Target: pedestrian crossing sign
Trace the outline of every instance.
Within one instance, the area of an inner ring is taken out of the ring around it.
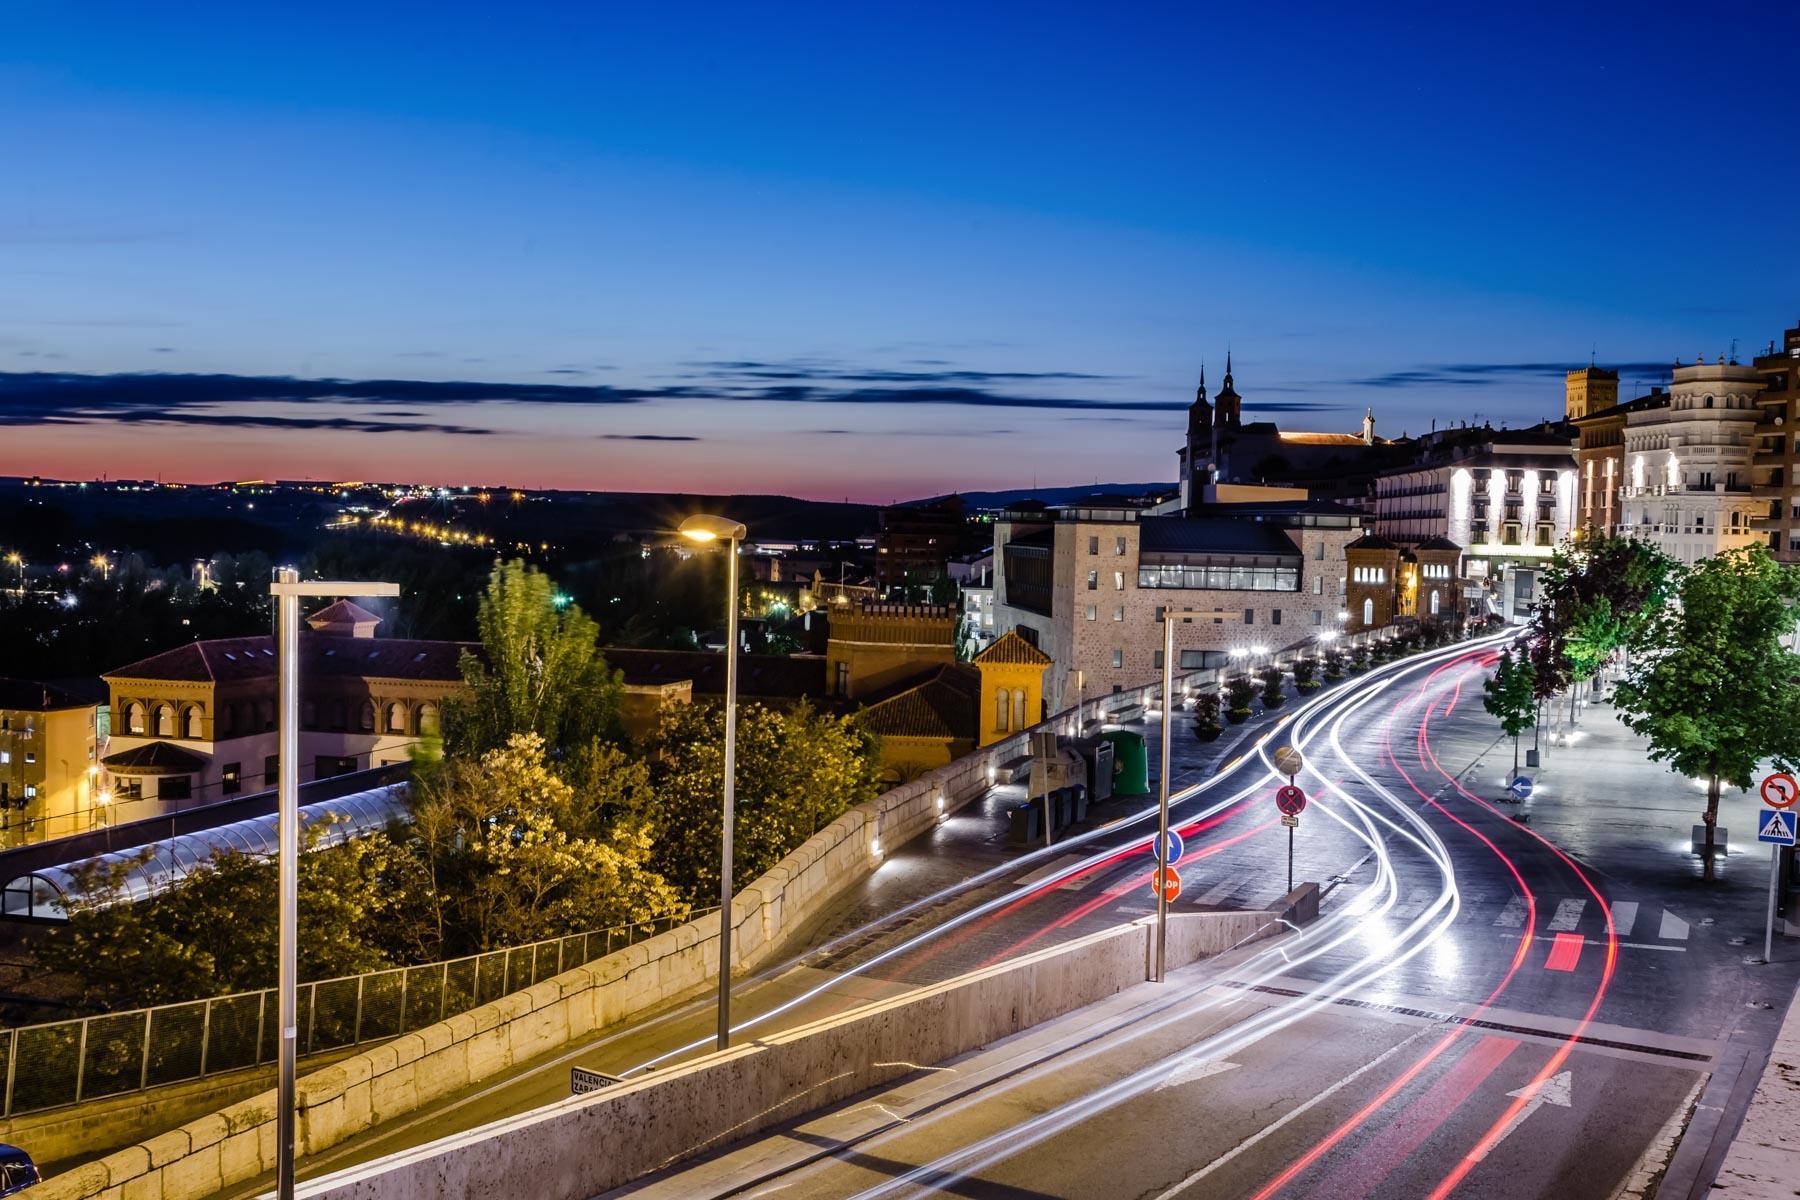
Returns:
[[[1796,815],[1793,811],[1774,810],[1763,811],[1759,824],[1758,841],[1788,846],[1795,846],[1797,840]]]

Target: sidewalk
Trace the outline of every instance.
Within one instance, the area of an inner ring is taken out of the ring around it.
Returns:
[[[1708,1194],[1739,1200],[1774,1200],[1794,1197],[1800,1186],[1800,1094],[1800,1003],[1790,1005],[1742,1123]]]

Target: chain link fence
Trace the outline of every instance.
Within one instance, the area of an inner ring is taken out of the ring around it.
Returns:
[[[268,989],[0,1031],[0,1069],[5,1073],[1,1119],[275,1062],[277,991]],[[716,906],[682,915],[573,935],[446,961],[300,984],[298,995],[298,1055],[305,1056],[399,1036],[522,989],[715,911]]]

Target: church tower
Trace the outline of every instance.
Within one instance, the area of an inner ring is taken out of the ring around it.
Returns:
[[[1213,434],[1213,410],[1208,401],[1204,365],[1202,365],[1194,401],[1189,407],[1182,498],[1185,507],[1198,502],[1205,484],[1210,481]],[[1203,478],[1202,455],[1207,455]]]
[[[1619,372],[1592,366],[1567,372],[1565,382],[1565,403],[1566,419],[1575,420],[1616,406],[1618,400]]]
[[[1235,429],[1241,426],[1241,398],[1234,387],[1230,352],[1228,350],[1227,363],[1222,387],[1216,398],[1216,409],[1215,424],[1230,429]]]

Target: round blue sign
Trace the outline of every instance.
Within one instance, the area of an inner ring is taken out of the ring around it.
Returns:
[[[1509,785],[1509,789],[1515,797],[1521,800],[1528,798],[1532,793],[1534,785],[1530,778],[1521,775],[1515,778]]]
[[[1183,840],[1175,830],[1171,829],[1167,834],[1166,853],[1160,860],[1164,866],[1173,866],[1181,860],[1185,849]]]

